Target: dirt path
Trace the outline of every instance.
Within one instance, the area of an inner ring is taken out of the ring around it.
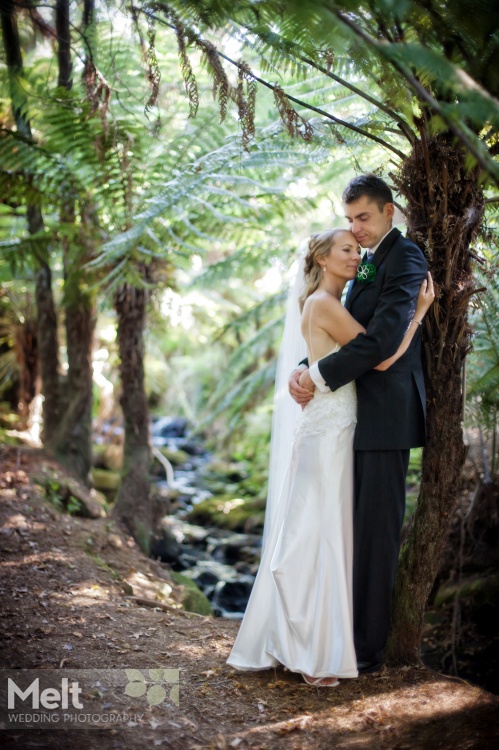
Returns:
[[[162,747],[178,750],[244,748],[300,750],[304,749],[357,748],[400,750],[484,750],[499,746],[499,699],[478,688],[424,669],[389,670],[342,683],[337,689],[313,689],[302,683],[297,675],[282,670],[253,673],[235,673],[225,663],[239,623],[140,606],[130,596],[161,600],[174,606],[178,590],[166,581],[163,567],[142,556],[132,541],[107,519],[89,520],[61,514],[46,502],[30,479],[40,470],[40,455],[6,448],[0,454],[0,487],[1,597],[0,630],[3,669],[37,669],[43,678],[54,668],[71,678],[81,670],[117,670],[109,675],[123,674],[125,669],[140,670],[149,685],[174,686],[174,673],[147,672],[160,669],[179,670],[179,700],[168,696],[157,705],[150,705],[149,694],[135,697],[101,683],[84,688],[80,699],[93,716],[112,714],[117,720],[104,726],[45,724],[34,729],[9,725],[0,732],[2,748],[126,749]]]

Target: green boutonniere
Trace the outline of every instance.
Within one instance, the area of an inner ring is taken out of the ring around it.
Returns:
[[[374,264],[370,262],[366,262],[360,264],[357,271],[356,280],[363,283],[371,283],[375,279],[376,275],[376,268]]]

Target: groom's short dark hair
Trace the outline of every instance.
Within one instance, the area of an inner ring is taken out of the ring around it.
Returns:
[[[393,198],[392,191],[384,180],[373,174],[363,174],[352,179],[348,184],[343,192],[342,199],[345,204],[349,204],[365,196],[376,202],[381,212],[386,203],[393,203]]]

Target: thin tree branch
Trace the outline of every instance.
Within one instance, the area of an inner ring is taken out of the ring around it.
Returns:
[[[413,130],[410,128],[409,124],[387,105],[363,91],[305,55],[301,54],[298,50],[298,46],[284,39],[293,56],[310,66],[372,104],[385,113],[399,125],[401,131],[413,145],[417,137]],[[244,26],[249,32],[257,34],[251,27]],[[273,34],[276,38],[283,39],[279,35]],[[268,44],[273,43],[267,38]]]
[[[371,103],[386,114],[398,124],[402,132],[413,146],[417,138],[415,133],[410,127],[408,123],[382,102],[361,91],[356,87],[307,57],[299,55],[299,59],[318,70],[322,73]]]
[[[382,139],[354,125],[336,117],[325,111],[301,100],[283,91],[288,100],[306,109],[313,111],[337,124],[372,140],[395,153],[400,159],[405,159],[406,155]],[[251,76],[259,83],[273,91],[277,87],[252,73]],[[239,68],[241,64],[233,60],[223,53],[217,50],[218,55],[233,65]]]

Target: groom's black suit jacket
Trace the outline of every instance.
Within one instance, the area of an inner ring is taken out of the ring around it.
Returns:
[[[407,352],[386,371],[378,371],[373,368],[396,352],[413,317],[420,286],[427,273],[427,265],[421,250],[396,229],[392,229],[375,251],[373,262],[378,272],[371,283],[351,282],[345,306],[356,320],[366,328],[366,334],[360,334],[337,352],[319,360],[319,371],[330,388],[334,390],[355,379],[358,402],[357,423],[354,446],[356,450],[400,450],[425,445],[426,396],[421,357],[421,327],[419,327]]]

